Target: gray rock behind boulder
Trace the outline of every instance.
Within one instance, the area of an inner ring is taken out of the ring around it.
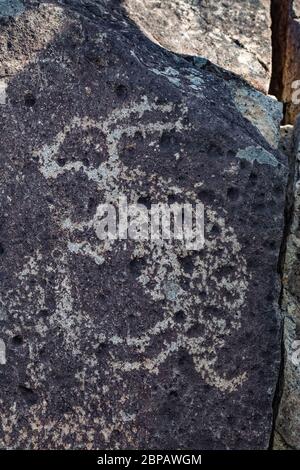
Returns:
[[[229,0],[217,2],[213,0],[124,0],[124,4],[130,14],[141,28],[155,40],[164,47],[177,53],[202,56],[221,66],[243,77],[256,88],[267,93],[271,77],[272,52],[271,47],[271,0]]]
[[[300,149],[300,122],[299,117],[295,124],[292,136],[292,143],[290,151],[291,167],[295,168],[294,181],[292,181],[293,200],[293,204],[290,208],[292,217],[287,244],[284,269],[283,284],[282,309],[285,317],[284,324],[284,372],[282,376],[281,391],[281,399],[277,418],[275,439],[274,446],[277,449],[300,449],[300,418],[299,414],[300,396],[300,318],[299,310],[300,306],[300,278],[299,259],[300,249],[299,234],[300,198],[299,171]]]

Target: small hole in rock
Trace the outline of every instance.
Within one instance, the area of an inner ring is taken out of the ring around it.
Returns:
[[[172,195],[168,195],[168,204],[170,205],[174,204],[178,202],[177,197],[176,195],[170,194]]]
[[[96,354],[99,356],[105,355],[108,351],[109,348],[107,343],[103,342],[99,344],[96,351]]]
[[[251,172],[249,177],[249,181],[253,183],[254,184],[256,184],[257,178],[257,174],[253,172]]]
[[[214,224],[210,232],[210,233],[212,236],[216,236],[220,234],[221,232],[221,231],[220,227],[216,224]]]
[[[240,160],[240,167],[241,169],[245,169],[248,168],[249,164],[250,163],[244,160]]]
[[[57,160],[58,165],[61,167],[63,167],[66,163],[66,159],[62,157],[59,157]]]
[[[140,274],[145,264],[145,262],[144,258],[135,258],[131,260],[129,264],[129,269],[133,276],[138,277]]]
[[[198,192],[198,197],[202,203],[212,203],[215,199],[215,195],[213,191],[208,189],[203,189]]]
[[[45,198],[46,200],[49,204],[53,204],[54,202],[54,200],[52,196],[51,195],[47,195]]]
[[[50,313],[48,309],[41,309],[39,313],[40,313],[40,316],[45,317],[50,315]]]
[[[136,131],[134,135],[134,139],[137,141],[142,142],[144,138],[142,132],[138,131]]]
[[[89,162],[88,158],[84,158],[83,157],[82,162],[85,167],[89,167],[90,166],[90,162]]]
[[[228,189],[227,193],[228,199],[232,201],[236,201],[239,197],[239,192],[238,188],[232,187]]]
[[[88,200],[88,211],[91,212],[96,210],[97,205],[97,201],[94,197],[90,197]]]
[[[149,210],[151,209],[151,199],[148,197],[146,196],[142,196],[138,199],[137,203],[143,205]]]
[[[119,84],[115,87],[115,91],[117,95],[119,98],[123,98],[126,97],[127,93],[127,89],[125,85],[121,84]]]
[[[23,344],[24,341],[22,335],[18,334],[19,335],[15,335],[12,339],[12,343],[16,346],[19,346]]]
[[[38,397],[36,393],[30,388],[23,385],[19,385],[19,389],[22,396],[29,406],[36,404],[38,400]]]
[[[184,311],[180,310],[175,313],[174,318],[176,322],[181,323],[184,321],[185,317]]]
[[[27,93],[24,98],[25,105],[29,107],[33,107],[36,102],[36,98],[30,93]]]
[[[174,139],[173,134],[174,133],[170,132],[164,131],[161,136],[160,141],[160,145],[161,147],[165,147],[169,145],[173,144]]]
[[[192,256],[186,256],[182,258],[180,258],[180,262],[185,272],[190,274],[193,272],[194,266],[193,260]]]

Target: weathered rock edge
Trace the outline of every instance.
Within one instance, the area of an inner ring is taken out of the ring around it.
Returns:
[[[300,212],[299,199],[299,167],[300,145],[300,120],[298,116],[294,128],[288,125],[284,128],[287,135],[287,141],[291,141],[288,152],[291,170],[287,211],[289,219],[283,268],[283,285],[281,306],[284,316],[283,357],[283,367],[279,393],[278,411],[276,415],[276,422],[273,449],[300,449],[300,419],[299,415],[300,395],[300,356],[299,327],[300,323],[299,310],[299,228],[299,216]]]

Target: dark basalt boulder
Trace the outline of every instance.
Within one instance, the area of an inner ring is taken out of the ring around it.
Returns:
[[[1,447],[6,448],[58,448],[263,449],[269,446],[273,417],[272,407],[280,363],[281,318],[278,309],[280,286],[277,265],[283,231],[287,162],[255,124],[252,113],[237,105],[232,81],[185,58],[169,52],[148,40],[127,15],[118,1],[71,1],[59,2],[24,1],[24,11],[1,18],[0,49],[1,104],[0,109],[1,252],[0,381]],[[164,242],[160,244],[130,240],[100,240],[96,233],[97,209],[104,202],[117,203],[121,194],[131,203],[204,203],[206,244],[199,250],[187,250],[184,244]],[[240,81],[237,88],[247,95],[259,96]],[[260,100],[274,111],[275,101],[260,96]]]

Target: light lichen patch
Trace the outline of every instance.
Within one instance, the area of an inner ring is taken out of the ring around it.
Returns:
[[[0,18],[3,17],[11,17],[16,16],[22,13],[25,9],[24,3],[19,0],[0,0]]]
[[[246,160],[252,163],[256,161],[260,164],[264,165],[268,165],[276,167],[280,164],[278,161],[272,154],[261,147],[251,146],[250,146],[243,149],[239,150],[237,154],[237,158]]]
[[[278,148],[280,137],[280,124],[282,120],[283,112],[282,114],[283,107],[282,103],[278,102],[275,97],[265,95],[253,89],[243,86],[238,86],[233,82],[231,89],[235,105],[245,118],[247,118],[261,133],[273,148]]]

